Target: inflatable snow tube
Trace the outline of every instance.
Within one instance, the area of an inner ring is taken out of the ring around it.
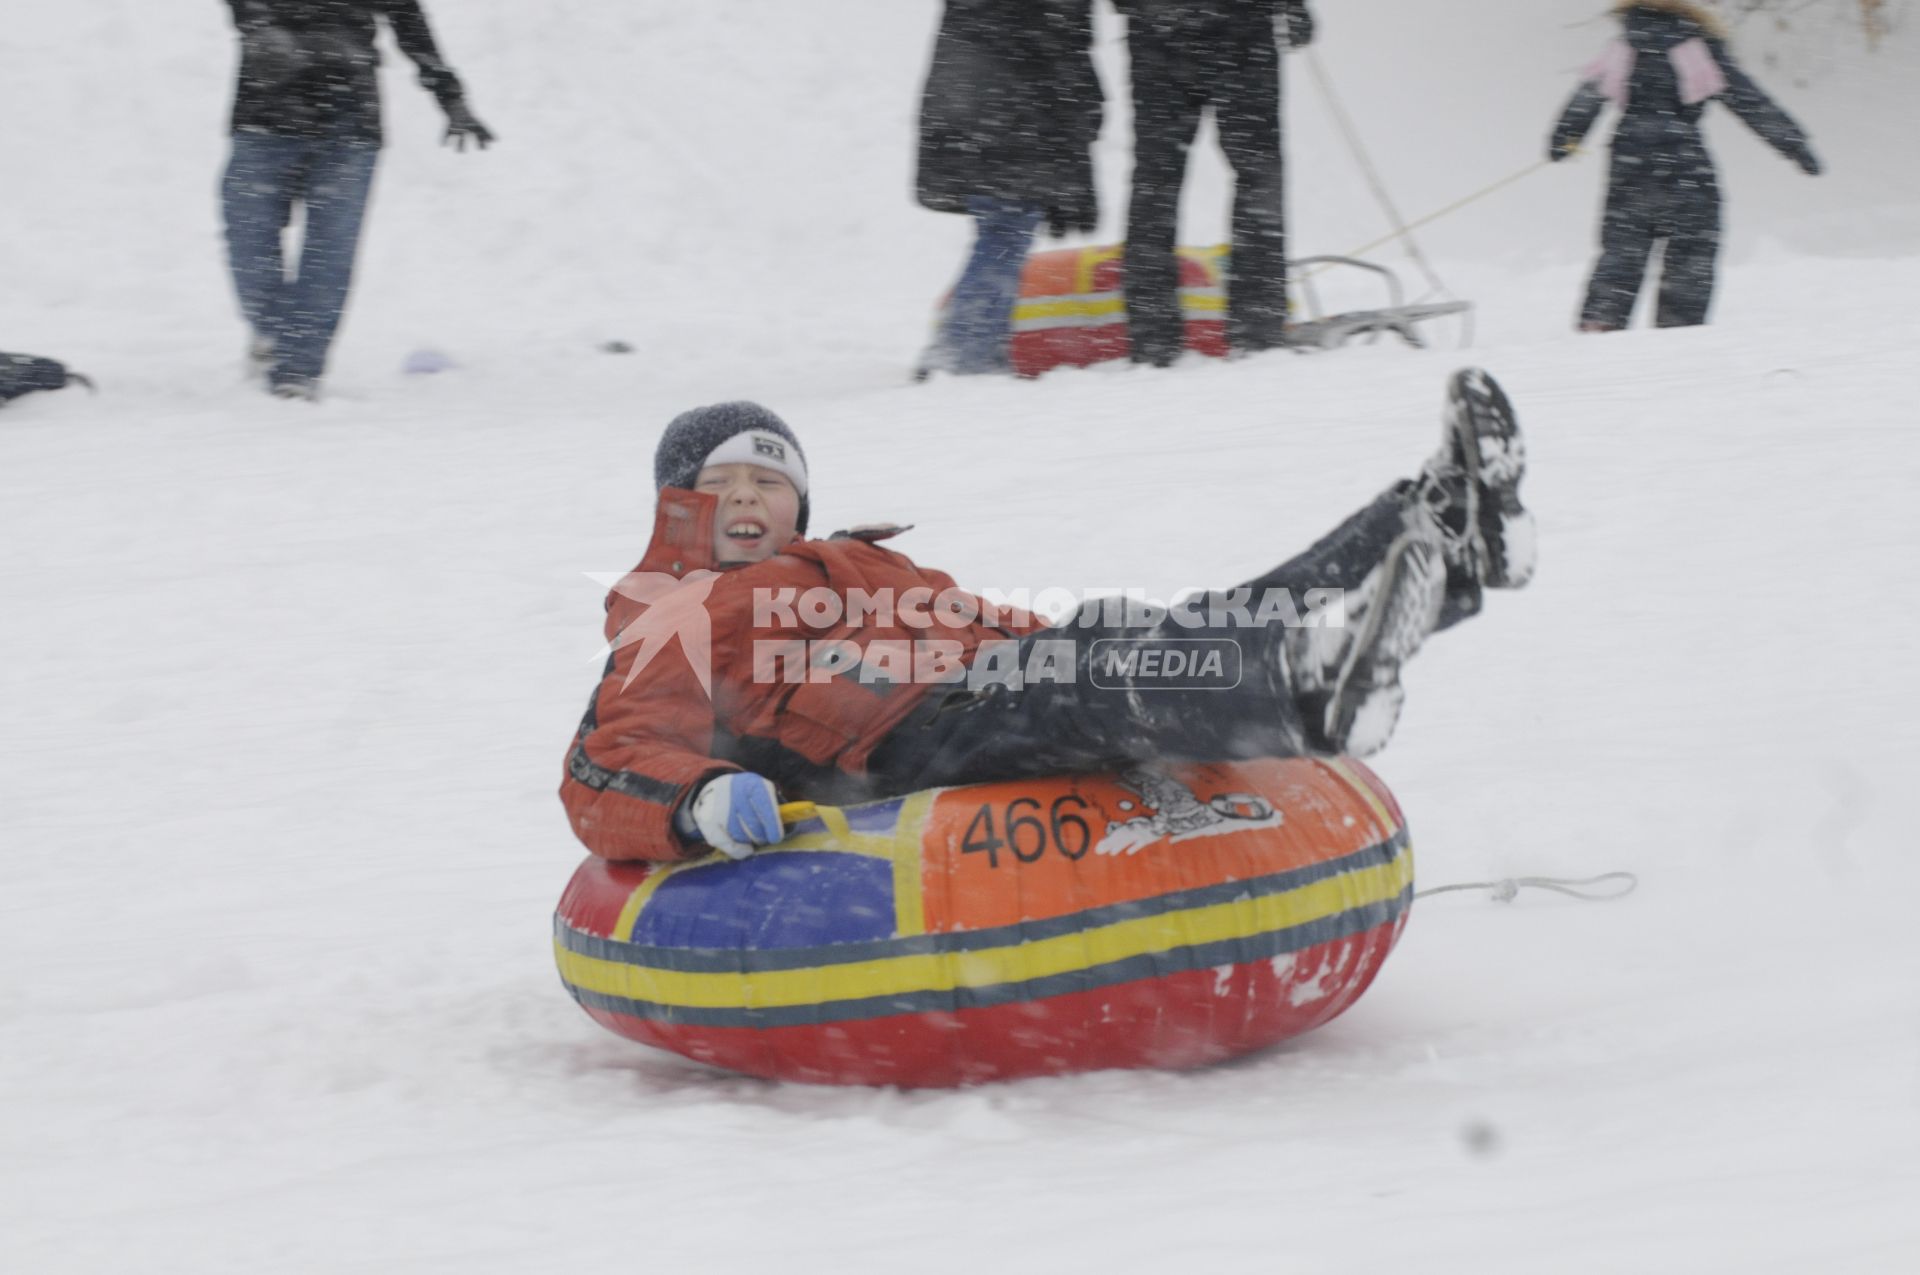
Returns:
[[[1013,315],[1009,353],[1016,375],[1033,378],[1058,367],[1082,367],[1129,356],[1129,340],[1121,278],[1122,245],[1055,249],[1030,255],[1023,269],[1021,290]],[[1221,358],[1227,354],[1223,268],[1227,247],[1178,248],[1179,285],[1187,348],[1202,354]]]
[[[1412,899],[1411,845],[1397,804],[1374,774],[1350,759],[1285,759],[939,789],[843,810],[823,809],[750,859],[658,864],[586,861],[571,880],[554,919],[555,952],[565,987],[595,1020],[623,1036],[741,1073],[808,1082],[934,1087],[1107,1068],[1192,1068],[1258,1050],[1323,1024],[1343,1011],[1368,987],[1403,928]]]

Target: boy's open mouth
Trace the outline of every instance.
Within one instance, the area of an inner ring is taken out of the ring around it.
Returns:
[[[727,537],[737,540],[756,540],[766,535],[766,528],[761,522],[750,520],[744,520],[728,525],[725,530]]]

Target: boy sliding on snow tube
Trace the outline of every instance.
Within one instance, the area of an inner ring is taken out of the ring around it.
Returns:
[[[807,540],[811,490],[804,453],[789,426],[760,405],[734,402],[689,410],[670,423],[654,458],[659,501],[653,537],[642,563],[610,593],[605,630],[613,650],[569,753],[560,794],[580,841],[607,859],[677,860],[718,850],[737,858],[781,839],[780,795],[838,802],[870,800],[925,788],[1122,768],[1143,762],[1374,753],[1388,741],[1403,697],[1398,672],[1429,634],[1479,611],[1483,588],[1520,588],[1533,573],[1533,522],[1517,497],[1525,465],[1523,440],[1507,397],[1485,372],[1467,368],[1450,380],[1442,447],[1415,478],[1396,483],[1306,551],[1235,591],[1186,601],[1146,624],[1121,625],[1095,602],[1053,628],[995,611],[947,577],[877,543],[899,529],[870,529]],[[1116,639],[1134,644],[1207,642],[1237,648],[1238,678],[1187,690],[1149,676],[1148,660],[1096,667],[1096,652]],[[1315,591],[1343,591],[1345,624],[1300,625],[1296,608],[1250,611],[1251,599],[1316,597]]]

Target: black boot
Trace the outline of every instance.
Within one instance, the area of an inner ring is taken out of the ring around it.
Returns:
[[[1419,492],[1444,532],[1448,568],[1490,588],[1522,588],[1533,575],[1537,557],[1534,517],[1522,505],[1517,491],[1526,469],[1525,445],[1511,402],[1494,379],[1482,369],[1468,368],[1456,372],[1449,382],[1443,420],[1443,448],[1423,467]]]
[[[1399,678],[1400,668],[1417,653],[1426,636],[1437,628],[1446,594],[1447,572],[1438,540],[1430,531],[1409,531],[1395,541],[1380,564],[1356,590],[1348,591],[1346,626],[1291,629],[1285,639],[1291,679],[1307,722],[1318,724],[1318,736],[1311,741],[1317,751],[1366,757],[1383,749],[1392,735],[1405,694]]]

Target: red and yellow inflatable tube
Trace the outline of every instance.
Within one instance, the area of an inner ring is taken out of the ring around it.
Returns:
[[[1260,1049],[1320,1025],[1345,1010],[1369,985],[1402,929],[1412,900],[1412,851],[1397,803],[1368,768],[1346,759],[1292,759],[1181,767],[934,790],[843,810],[823,809],[750,859],[650,865],[588,859],[569,884],[554,919],[555,952],[565,986],[593,1018],[621,1035],[742,1073],[812,1082],[932,1087],[1106,1068],[1198,1066]]]
[[[1057,367],[1082,367],[1129,356],[1129,339],[1122,283],[1122,245],[1054,249],[1030,254],[1024,266],[1020,293],[1013,314],[1009,353],[1016,375],[1033,378]],[[1183,247],[1177,250],[1180,300],[1184,317],[1186,347],[1208,356],[1226,356],[1224,265],[1226,246],[1206,248]]]

